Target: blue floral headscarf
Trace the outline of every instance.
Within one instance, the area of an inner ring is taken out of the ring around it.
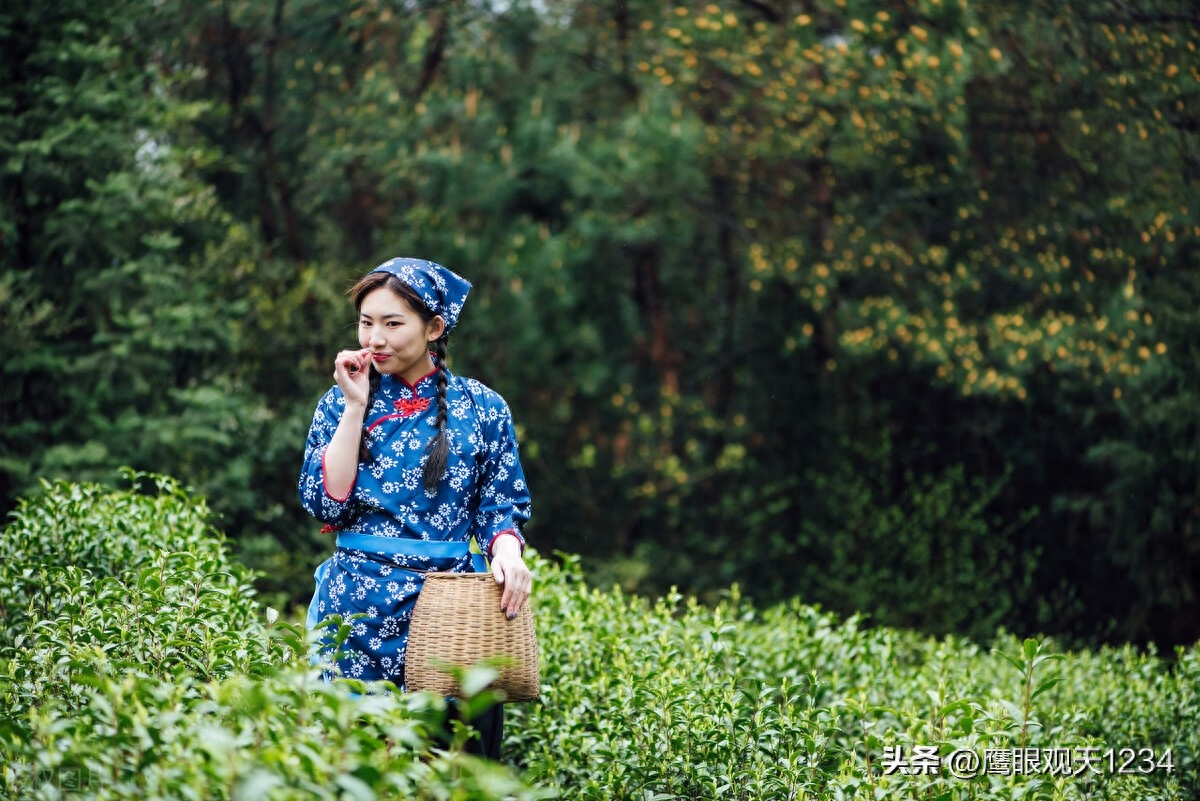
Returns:
[[[386,272],[392,274],[407,285],[421,298],[432,313],[444,318],[447,333],[455,326],[472,285],[468,281],[447,268],[431,261],[409,258],[394,258],[374,268],[371,272]]]

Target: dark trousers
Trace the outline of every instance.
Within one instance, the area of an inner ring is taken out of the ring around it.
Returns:
[[[467,753],[496,761],[500,760],[503,732],[504,704],[496,704],[468,723],[479,733],[479,738],[473,737],[466,742],[465,749]],[[444,747],[448,747],[452,740],[452,721],[461,719],[459,705],[452,701],[448,703],[446,723],[443,730],[435,736],[435,742]]]

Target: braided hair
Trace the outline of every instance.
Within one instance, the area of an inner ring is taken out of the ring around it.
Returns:
[[[426,461],[424,467],[424,484],[427,492],[434,492],[440,479],[446,472],[449,448],[449,438],[446,432],[448,417],[447,387],[448,383],[448,374],[446,363],[447,334],[444,334],[434,342],[434,359],[438,373],[437,380],[437,411],[436,424],[438,431],[425,447]]]
[[[437,432],[426,445],[423,473],[423,483],[427,492],[435,492],[439,482],[446,472],[449,452],[449,439],[446,429],[448,418],[448,403],[447,398],[448,372],[446,362],[448,332],[444,332],[433,344],[435,365],[437,370],[437,413],[436,420]],[[363,301],[368,294],[378,288],[386,287],[401,297],[427,326],[436,316],[410,287],[392,274],[384,272],[371,272],[352,286],[348,292],[352,300],[356,313],[360,312]],[[373,363],[370,369],[368,400],[366,407],[369,413],[381,384],[381,375]],[[368,429],[365,418],[360,442],[359,457],[362,462],[371,462],[372,457],[367,446]]]
[[[375,397],[379,389],[382,376],[372,363],[369,367],[369,387],[366,408],[368,413],[373,405]],[[367,414],[364,414],[364,424],[360,439],[359,460],[365,463],[371,462],[373,458],[367,446],[368,432],[366,421]]]

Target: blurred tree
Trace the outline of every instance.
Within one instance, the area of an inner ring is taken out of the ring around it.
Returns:
[[[202,488],[274,590],[302,598],[319,542],[292,497],[304,431],[336,350],[353,341],[344,287],[391,254],[430,256],[468,275],[477,287],[451,348],[454,369],[489,382],[513,404],[535,497],[534,542],[586,554],[595,578],[653,592],[675,584],[707,594],[740,580],[763,601],[795,594],[884,622],[987,636],[997,623],[1086,636],[1181,642],[1198,637],[1196,342],[1198,24],[1187,1],[863,0],[388,2],[377,0],[165,1],[137,14],[145,38],[132,36],[133,7],[0,12],[5,84],[0,147],[5,148],[2,301],[6,321],[5,492],[37,471],[99,469],[118,460],[181,475]],[[74,346],[33,361],[33,331],[55,334]],[[84,404],[58,380],[68,368],[101,398]],[[145,365],[170,365],[165,385],[149,383]]]
[[[211,150],[180,142],[174,134],[192,124],[202,107],[177,100],[153,64],[153,49],[138,29],[141,3],[63,3],[8,4],[0,12],[0,85],[5,86],[0,114],[0,315],[3,319],[0,439],[0,493],[7,505],[39,475],[114,480],[116,466],[152,467],[174,472],[204,491],[239,486],[252,458],[245,435],[269,419],[269,413],[244,395],[227,368],[235,340],[231,325],[246,309],[220,296],[220,262],[207,262],[208,249],[230,236],[230,221],[196,172],[215,157]]]

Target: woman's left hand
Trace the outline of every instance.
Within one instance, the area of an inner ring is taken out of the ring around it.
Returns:
[[[494,542],[492,548],[491,571],[497,583],[503,586],[501,609],[511,621],[515,617],[530,595],[532,584],[532,574],[526,565],[521,554],[520,543],[516,536],[502,535]]]

